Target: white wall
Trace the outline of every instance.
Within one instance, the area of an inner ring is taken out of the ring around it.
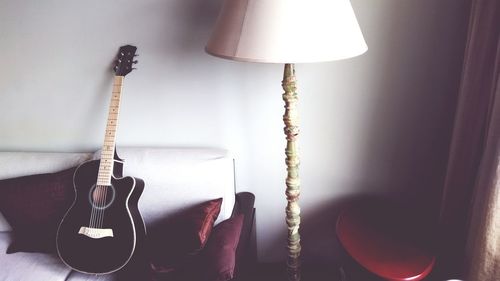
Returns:
[[[284,138],[282,127],[283,102],[281,98],[282,66],[231,62],[211,57],[202,52],[220,6],[221,0],[173,0],[73,1],[0,0],[0,150],[91,151],[98,149],[102,140],[112,80],[110,66],[119,46],[128,43],[137,45],[139,54],[138,70],[126,77],[118,139],[119,145],[162,146],[214,146],[231,149],[237,160],[237,184],[240,191],[247,190],[256,193],[258,253],[261,261],[283,260],[285,253]],[[301,153],[303,254],[306,259],[330,259],[335,256],[333,229],[336,203],[353,194],[380,194],[405,198],[431,207],[437,204],[444,171],[464,45],[467,8],[464,0],[377,0],[371,1],[351,0],[369,48],[365,55],[345,61],[297,66],[301,119]]]

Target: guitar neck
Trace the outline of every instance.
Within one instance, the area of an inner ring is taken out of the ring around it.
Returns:
[[[113,173],[114,162],[114,158],[116,139],[116,134],[118,122],[120,103],[124,76],[115,76],[114,81],[108,116],[105,134],[104,143],[102,147],[101,154],[101,159],[98,174],[97,185],[111,185],[111,177]]]

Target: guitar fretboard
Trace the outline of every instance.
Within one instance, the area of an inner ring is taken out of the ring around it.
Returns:
[[[111,185],[111,177],[113,172],[114,162],[113,160],[115,151],[116,132],[118,123],[119,110],[121,97],[123,80],[124,76],[115,76],[113,87],[112,95],[110,103],[108,116],[105,134],[104,143],[102,147],[101,154],[101,158],[98,175],[97,185],[103,185],[107,186]]]

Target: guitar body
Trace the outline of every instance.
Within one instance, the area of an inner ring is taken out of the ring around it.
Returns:
[[[74,173],[74,184],[76,196],[73,204],[64,217],[59,227],[57,237],[57,250],[60,257],[67,266],[84,273],[103,274],[114,272],[125,266],[145,240],[146,232],[143,220],[138,210],[137,204],[144,187],[144,182],[140,179],[132,177],[122,177],[123,162],[115,159],[111,184],[103,191],[96,191],[96,184],[99,170],[100,160],[89,161],[80,165]],[[107,229],[112,231],[112,235],[98,238],[80,233],[82,227],[92,226],[92,221],[95,229]],[[99,201],[97,196],[101,196],[105,193],[105,199]]]

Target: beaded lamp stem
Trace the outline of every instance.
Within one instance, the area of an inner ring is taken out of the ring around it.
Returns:
[[[299,133],[297,104],[296,81],[294,64],[285,64],[282,85],[284,90],[283,99],[285,102],[285,112],[283,118],[285,126],[284,131],[287,140],[287,144],[285,152],[286,154],[287,176],[286,181],[286,197],[288,202],[286,208],[286,220],[288,231],[287,249],[288,249],[287,267],[288,281],[300,281],[300,254],[301,250],[299,229],[300,221],[300,209],[298,202],[300,191],[299,166],[299,161],[296,142]]]

